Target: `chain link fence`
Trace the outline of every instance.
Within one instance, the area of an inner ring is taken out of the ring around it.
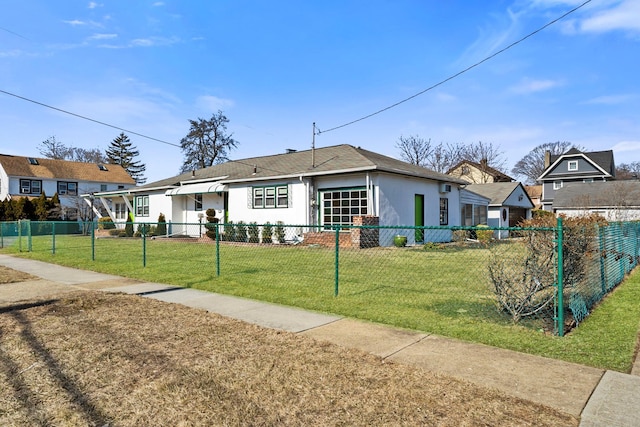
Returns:
[[[76,266],[91,260],[107,272],[154,281],[170,283],[328,312],[461,338],[472,336],[479,330],[490,333],[493,328],[526,327],[552,334],[562,335],[583,320],[597,303],[622,280],[640,260],[640,223],[620,223],[579,227],[564,227],[560,219],[556,227],[528,227],[495,229],[487,227],[386,227],[371,225],[321,227],[305,225],[268,224],[158,223],[116,225],[109,223],[0,222],[0,245],[12,251],[31,251],[44,260],[52,256]]]

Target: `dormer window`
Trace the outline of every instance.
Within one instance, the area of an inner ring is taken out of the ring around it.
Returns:
[[[103,164],[98,164],[98,167],[100,171],[108,171],[107,167]]]
[[[568,171],[577,171],[578,169],[578,162],[577,160],[575,161],[569,161],[568,164]]]
[[[39,165],[38,160],[35,158],[29,157],[28,160],[31,165]]]

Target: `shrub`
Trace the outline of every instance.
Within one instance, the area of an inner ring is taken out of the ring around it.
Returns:
[[[111,236],[119,236],[122,231],[123,230],[115,229],[110,229],[108,233]]]
[[[158,218],[158,222],[156,230],[156,235],[161,236],[165,236],[167,233],[166,219],[164,214],[160,213]]]
[[[554,231],[527,230],[521,242],[524,246],[522,261],[519,265],[500,251],[494,251],[489,267],[489,274],[495,296],[501,309],[509,313],[515,323],[524,317],[532,316],[551,308],[555,297],[556,268],[555,257],[555,235]],[[563,268],[564,272],[563,281],[565,291],[572,296],[587,277],[589,265],[593,257],[597,255],[598,248],[595,247],[597,226],[607,223],[600,217],[595,215],[583,217],[565,219],[563,226]],[[523,221],[523,227],[541,228],[546,227],[556,227],[556,218],[544,215],[538,218]],[[565,304],[569,304],[571,298],[565,298]]]
[[[228,221],[228,222],[224,224],[224,231],[223,240],[228,241],[235,241],[236,239],[235,232],[235,228],[233,222],[234,221]]]
[[[131,213],[129,213],[129,216],[128,221],[125,226],[125,236],[128,237],[133,237],[134,233],[133,218]]]
[[[479,242],[485,245],[489,243],[493,236],[493,230],[489,229],[487,225],[485,225],[479,224],[481,225],[477,225],[475,232],[476,232],[476,237]]]
[[[98,219],[98,229],[102,229],[107,230],[115,229],[115,225],[111,219],[110,217],[102,217]]]
[[[273,235],[273,227],[269,222],[265,222],[267,223],[263,225],[262,230],[262,243],[273,243],[272,237]]]
[[[250,222],[248,226],[249,243],[259,243],[259,228],[256,222]]]
[[[206,214],[207,222],[205,223],[206,233],[207,236],[215,241],[218,227],[219,220],[216,216],[216,212],[215,209],[210,208],[205,211]]]
[[[247,228],[246,224],[242,221],[239,221],[236,227],[235,237],[235,241],[240,242],[246,242],[247,240]]]
[[[281,221],[277,221],[275,229],[275,235],[278,242],[282,244],[285,243],[285,239],[286,235],[285,232],[284,223]]]

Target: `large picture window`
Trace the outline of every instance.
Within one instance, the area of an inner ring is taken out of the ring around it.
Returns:
[[[342,225],[346,226],[353,225],[353,217],[358,216],[363,216],[368,214],[367,205],[367,191],[363,188],[356,188],[354,189],[337,189],[320,191],[322,204],[322,222],[324,226],[333,225]]]
[[[255,187],[252,189],[253,193],[253,209],[272,208],[287,208],[289,204],[289,193],[288,186],[282,186]]]
[[[148,217],[149,215],[149,197],[150,196],[147,195],[143,196],[136,196],[135,200],[136,216],[141,217]]]

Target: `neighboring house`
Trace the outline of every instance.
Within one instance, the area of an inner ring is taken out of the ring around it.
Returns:
[[[460,225],[460,188],[465,181],[350,145],[340,145],[303,151],[288,150],[287,154],[282,154],[231,161],[186,173],[123,191],[96,193],[106,206],[124,204],[133,212],[136,222],[156,222],[161,212],[171,224],[172,233],[177,234],[181,232],[179,224],[206,221],[205,211],[210,208],[215,209],[219,219],[224,222],[255,222],[259,224],[282,222],[288,225],[315,225],[319,229],[330,229],[336,226],[348,228],[359,217],[373,217],[372,222],[387,226],[405,225],[425,226]],[[411,243],[429,240],[430,236],[411,232],[407,240]],[[390,233],[380,233],[380,245],[390,245],[393,237]],[[113,208],[108,214],[116,221],[124,221]],[[441,232],[439,239],[451,238]]]
[[[121,166],[108,164],[85,163],[41,158],[25,157],[0,154],[0,200],[24,197],[37,197],[44,193],[48,198],[58,193],[64,219],[80,219],[86,213],[85,219],[90,218],[89,212],[90,208],[81,195],[96,192],[123,189],[135,186],[135,182]],[[94,206],[94,213],[99,216],[98,206]]]
[[[553,212],[557,215],[563,215],[569,217],[597,214],[611,221],[631,221],[640,220],[640,181],[636,180],[600,182],[584,184],[569,184],[556,191],[553,203]]]
[[[522,184],[518,182],[501,182],[503,183],[475,184],[468,185],[465,189],[490,199],[488,210],[487,226],[499,228],[516,227],[523,220],[531,218],[531,210],[535,207]],[[508,237],[508,230],[496,230],[494,233],[496,238],[504,238]]]
[[[542,197],[542,185],[525,185],[525,189],[529,197],[534,205],[534,209],[542,209],[542,202],[541,204]]]
[[[615,180],[615,168],[613,150],[594,152],[582,152],[574,148],[566,153],[558,156],[549,156],[547,152],[545,159],[545,170],[537,180],[543,185],[541,204],[544,210],[551,211],[556,192],[565,186],[570,183],[588,183]]]
[[[491,199],[489,198],[469,190],[469,184],[460,189],[460,225],[470,227],[480,225],[487,225],[488,219],[488,209]]]
[[[509,182],[514,181],[512,178],[500,171],[488,165],[487,159],[483,159],[478,163],[467,160],[463,160],[449,170],[447,174],[461,179],[473,184],[479,184],[499,182]]]

